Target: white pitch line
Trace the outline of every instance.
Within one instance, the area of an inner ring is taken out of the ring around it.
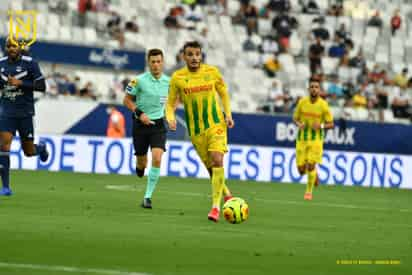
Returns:
[[[281,200],[271,199],[255,198],[256,200],[271,203],[285,204],[302,205],[308,205],[324,207],[342,208],[349,209],[369,210],[378,211],[396,211],[408,213],[412,213],[412,210],[408,209],[399,209],[381,208],[361,206],[348,204],[340,204],[316,202],[311,201],[309,202],[305,201],[301,201]],[[107,185],[106,188],[111,189],[115,189],[121,191],[135,191],[138,190],[131,185],[121,185],[117,186],[113,185]],[[196,197],[205,196],[205,194],[199,193],[190,192],[168,191],[161,191],[164,193],[175,194],[187,196],[194,196]]]
[[[84,268],[76,267],[62,266],[46,265],[30,264],[16,263],[0,262],[0,267],[8,268],[23,269],[34,270],[53,271],[57,271],[82,274],[86,273],[106,275],[145,275],[149,273],[128,272],[115,270],[104,269]]]
[[[382,211],[391,211],[408,212],[412,212],[412,210],[406,209],[398,209],[384,208],[370,207],[360,206],[348,204],[342,204],[324,203],[320,203],[309,201],[311,202],[290,201],[279,200],[269,199],[255,198],[258,200],[265,202],[270,202],[282,204],[306,205],[308,205],[326,207],[342,208],[351,209],[371,210]]]
[[[114,190],[125,191],[140,191],[144,188],[139,186],[139,187],[131,185],[105,185],[106,189]]]

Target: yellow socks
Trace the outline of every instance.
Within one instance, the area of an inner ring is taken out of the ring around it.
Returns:
[[[316,168],[311,171],[307,171],[308,179],[308,181],[306,189],[306,193],[312,193],[313,187],[315,183],[317,172]]]
[[[224,170],[223,166],[218,168],[212,168],[213,171],[211,180],[212,188],[212,195],[213,207],[220,209],[220,204],[222,196],[223,187],[225,186],[224,184],[225,180],[224,175]]]
[[[223,195],[226,196],[231,195],[231,193],[229,189],[228,188],[224,182],[223,184]]]

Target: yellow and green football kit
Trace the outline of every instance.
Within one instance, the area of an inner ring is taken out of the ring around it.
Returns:
[[[191,72],[187,67],[177,70],[171,77],[169,94],[166,109],[166,119],[169,121],[175,121],[175,105],[178,100],[184,105],[186,123],[188,132],[195,149],[204,164],[212,174],[213,207],[219,207],[222,193],[230,194],[224,182],[224,169],[221,167],[213,167],[209,156],[209,152],[216,152],[227,153],[227,128],[224,116],[220,106],[219,96],[221,100],[225,114],[231,117],[230,100],[226,85],[219,71],[216,67],[204,64],[201,64],[200,68],[195,72]]]
[[[317,130],[313,129],[314,122],[321,124],[333,122],[333,117],[326,101],[319,97],[313,103],[309,97],[303,97],[298,103],[293,116],[294,120],[303,123],[305,127],[299,130],[296,140],[296,162],[298,167],[307,164],[320,164],[322,161],[323,147],[323,143],[325,132],[323,128]],[[312,190],[317,177],[316,166],[314,170],[306,171],[308,175],[308,179],[305,196],[305,199],[312,200]]]
[[[296,140],[296,159],[298,167],[307,163],[322,163],[323,143],[325,133],[324,129],[313,130],[312,125],[316,122],[320,124],[331,122],[333,121],[333,117],[326,101],[319,97],[318,97],[316,101],[312,103],[310,97],[303,97],[298,103],[293,116],[294,120],[304,123],[305,128],[299,130]]]
[[[188,133],[195,148],[205,165],[209,168],[210,164],[207,157],[209,151],[215,151],[224,153],[227,152],[227,128],[223,114],[221,110],[218,97],[220,97],[222,101],[225,114],[231,116],[230,102],[226,84],[225,84],[219,71],[216,67],[204,64],[203,63],[197,72],[191,72],[186,67],[178,70],[172,75],[166,111],[166,117],[168,121],[175,120],[174,107],[177,97],[184,106],[185,112],[185,117]]]

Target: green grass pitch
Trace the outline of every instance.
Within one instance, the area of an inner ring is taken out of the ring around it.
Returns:
[[[36,171],[12,171],[11,177],[14,196],[0,199],[0,275],[99,274],[115,275],[140,274],[314,274],[412,274],[412,190],[378,189],[332,186],[321,186],[314,191],[314,200],[310,202],[303,201],[304,185],[294,184],[278,184],[232,181],[228,183],[235,195],[243,198],[248,202],[250,210],[249,220],[242,224],[232,225],[221,219],[217,224],[207,221],[207,215],[210,205],[210,185],[208,181],[188,178],[162,178],[153,197],[153,210],[142,209],[139,205],[144,192],[146,178],[140,179],[134,176],[77,174]],[[392,265],[377,260],[394,260]]]

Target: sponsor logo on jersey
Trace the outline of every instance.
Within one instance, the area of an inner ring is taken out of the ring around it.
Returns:
[[[206,85],[196,86],[185,88],[184,87],[184,92],[186,95],[194,93],[197,93],[211,91],[213,89],[213,85],[212,84],[208,84]]]

